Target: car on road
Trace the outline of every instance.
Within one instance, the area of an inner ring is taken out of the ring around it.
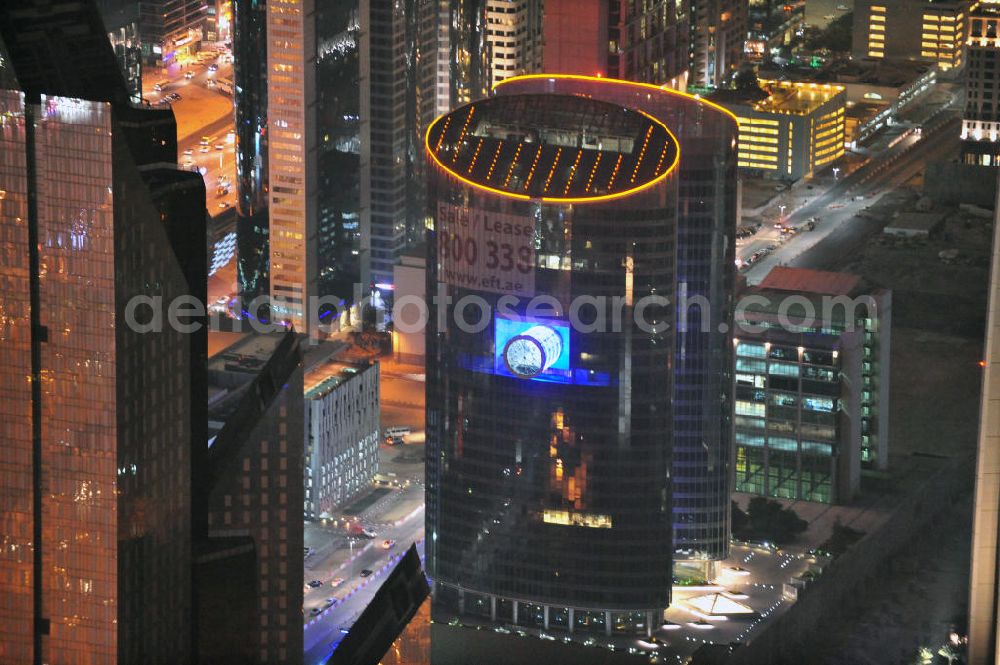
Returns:
[[[368,577],[372,575],[373,571],[369,569],[363,569],[360,573],[361,578],[362,577]]]
[[[208,145],[201,145],[199,149],[200,154],[201,153],[205,153],[209,152],[210,148]]]
[[[320,580],[312,580],[307,583],[307,586],[313,589],[318,588],[324,583]]]
[[[501,634],[511,634],[511,630],[505,627],[501,626],[498,626],[494,628],[494,632]]]
[[[185,74],[185,79],[189,80],[194,78],[195,74],[194,72],[189,70]]]
[[[216,72],[218,69],[218,65],[215,63],[213,63],[208,66],[208,71],[211,72]]]
[[[407,426],[392,426],[394,427],[389,427],[384,430],[384,436],[388,438],[389,437],[403,437],[408,436],[411,432],[411,427]]]
[[[390,539],[387,539],[382,542],[382,548],[387,550],[393,548],[395,545],[395,541]]]
[[[225,148],[225,144],[223,143],[217,143],[214,148],[218,151],[223,151]]]
[[[230,204],[227,202],[223,201],[218,204],[218,208],[223,210],[228,208]]]
[[[336,588],[343,584],[345,580],[341,577],[338,577],[331,580],[330,585],[331,588]]]
[[[319,607],[315,607],[310,610],[310,616],[314,617],[319,615],[322,611],[323,610]]]

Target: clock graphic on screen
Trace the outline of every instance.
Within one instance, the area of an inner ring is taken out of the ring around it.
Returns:
[[[547,370],[559,357],[562,351],[562,340],[558,332],[549,326],[541,325],[536,325],[511,338],[504,347],[503,356],[506,367],[513,374],[521,378],[532,378]]]

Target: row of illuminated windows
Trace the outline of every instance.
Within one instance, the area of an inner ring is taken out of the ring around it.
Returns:
[[[820,141],[832,134],[842,131],[843,125],[843,120],[840,118],[835,118],[831,121],[826,123],[819,124],[815,127],[813,137],[814,142]]]
[[[764,447],[779,450],[829,456],[833,455],[833,446],[829,443],[810,441],[798,441],[792,438],[770,436],[766,440],[763,435],[740,432],[735,432],[736,444],[754,447]]]
[[[772,136],[745,135],[741,137],[740,143],[755,144],[778,144],[778,139]]]
[[[742,151],[738,153],[739,160],[762,161],[769,164],[777,163],[778,159],[776,155],[770,154],[762,154],[754,152],[744,152]]]
[[[822,140],[814,142],[814,157],[818,157],[827,154],[838,147],[842,147],[843,141],[843,132],[841,131]]]
[[[752,139],[761,139],[775,137],[780,133],[778,129],[768,128],[758,128],[740,128],[740,141]]]
[[[842,152],[843,148],[842,141],[838,141],[827,147],[822,150],[817,149],[814,155],[815,159],[819,160],[833,153]]]
[[[750,158],[757,157],[763,159],[770,160],[777,159],[774,155],[778,150],[776,146],[748,145],[740,145],[738,156],[741,158]]]
[[[755,168],[771,170],[777,169],[778,167],[776,163],[767,163],[744,161],[739,161],[737,166],[744,168]]]
[[[738,117],[738,125],[742,126],[747,124],[752,125],[777,126],[780,121],[775,120],[756,118],[748,118]]]
[[[824,413],[835,413],[837,406],[836,400],[827,397],[813,396],[803,397],[800,405],[796,405],[797,398],[792,395],[772,395],[772,401],[778,401],[793,408],[800,406],[803,410]],[[744,400],[736,400],[735,407],[735,415],[762,417],[766,417],[766,404],[762,402],[756,402]]]
[[[843,150],[842,146],[839,150],[827,156],[822,157],[815,160],[815,166],[821,166],[834,160],[841,156],[843,154]]]

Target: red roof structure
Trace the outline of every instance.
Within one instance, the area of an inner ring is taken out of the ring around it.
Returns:
[[[796,292],[835,296],[840,295],[849,295],[855,291],[861,282],[861,277],[853,274],[799,268],[783,267],[778,266],[772,269],[758,286],[759,289]]]

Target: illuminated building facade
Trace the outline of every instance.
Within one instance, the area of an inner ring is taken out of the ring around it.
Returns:
[[[898,60],[921,60],[937,64],[943,74],[959,72],[964,64],[963,56],[969,12],[978,3],[974,0],[939,0],[928,2],[917,0],[860,0],[854,6],[852,54],[855,59]]]
[[[316,187],[315,104],[316,41],[313,0],[267,0],[267,41],[268,205],[269,227],[268,233],[270,306],[272,321],[289,321],[298,332],[310,334],[309,298],[317,295]]]
[[[990,166],[1000,166],[1000,79],[996,78],[1000,59],[1000,38],[997,33],[1000,22],[1000,4],[993,2],[982,2],[971,12],[968,41],[968,66],[966,72],[966,106],[963,116],[962,135],[962,161],[967,164]]]
[[[207,6],[204,0],[138,0],[139,8],[139,29],[144,63],[154,67],[171,65],[180,55],[195,54],[201,47],[207,15]]]
[[[1000,417],[1000,307],[1000,226],[995,216],[992,260],[985,341],[974,503],[969,608],[969,630],[966,662],[970,665],[987,665],[996,662],[1000,649],[1000,602],[1000,571],[996,565],[1000,544]]]
[[[859,393],[852,391],[852,382],[861,379],[856,372],[860,365],[858,333],[804,337],[775,328],[758,334],[748,334],[738,331],[734,340],[736,360],[735,386],[735,491],[784,499],[831,503],[849,501],[860,483],[859,421],[844,416],[860,409]]]
[[[0,561],[0,663],[192,662],[195,645],[191,583],[193,527],[192,470],[201,460],[196,432],[204,432],[204,393],[198,396],[196,337],[169,326],[147,331],[128,323],[132,297],[205,298],[205,191],[198,175],[161,167],[176,162],[176,130],[171,111],[134,108],[93,3],[23,3],[0,4],[0,40],[13,85],[0,88],[0,227],[4,236],[0,290],[0,478],[0,519],[4,523]],[[149,308],[138,308],[135,323],[148,322]]]
[[[428,255],[429,285],[453,300],[432,306],[427,337],[427,565],[440,611],[476,614],[502,622],[576,633],[649,633],[669,604],[674,551],[699,538],[724,552],[728,544],[731,413],[730,336],[717,328],[730,323],[736,195],[735,121],[723,109],[675,91],[622,81],[579,76],[541,75],[506,79],[489,99],[464,106],[436,120],[428,130],[429,212],[435,218]],[[679,327],[673,298],[680,293],[707,298],[713,324],[706,329]],[[487,304],[481,319],[475,306],[464,308],[469,326],[459,323],[466,296]],[[538,312],[528,304],[538,295],[548,304]]]
[[[784,179],[798,180],[820,170],[844,154],[846,88],[842,85],[760,80],[760,93],[735,90],[720,90],[709,97],[738,116],[740,128],[739,143],[739,167],[748,173],[758,173]]]
[[[855,275],[776,266],[757,287],[745,294],[754,302],[736,313],[735,352],[735,405],[736,490],[773,497],[832,503],[849,501],[858,488],[861,468],[888,469],[889,415],[892,291],[871,286]],[[810,320],[803,320],[806,306],[813,314]]]
[[[334,511],[371,484],[378,470],[378,452],[380,440],[380,368],[378,363],[353,364],[334,361],[326,363],[306,377],[305,405],[306,431],[304,478],[305,485],[304,515],[311,519],[330,517]]]
[[[491,85],[513,76],[542,71],[542,29],[543,11],[542,0],[486,0],[485,14],[486,22],[485,40],[490,54]]]

